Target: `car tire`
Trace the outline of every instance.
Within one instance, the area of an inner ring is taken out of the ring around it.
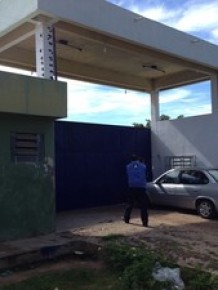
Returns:
[[[197,202],[197,211],[198,213],[202,218],[209,219],[213,218],[215,214],[215,209],[214,205],[211,201],[204,199],[205,200],[201,200]]]

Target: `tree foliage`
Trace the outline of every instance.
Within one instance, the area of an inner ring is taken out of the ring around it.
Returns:
[[[146,123],[145,124],[141,123],[134,122],[132,125],[135,127],[140,128],[151,128],[151,121],[150,119],[146,119]],[[170,120],[171,118],[170,116],[163,114],[160,117],[160,121],[165,120]],[[176,117],[178,118],[175,119],[180,119],[184,118],[184,115],[182,114]]]

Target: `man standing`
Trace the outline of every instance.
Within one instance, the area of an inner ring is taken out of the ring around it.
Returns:
[[[124,213],[124,219],[125,223],[129,223],[129,221],[131,217],[131,213],[134,206],[134,203],[137,202],[140,208],[141,212],[141,217],[142,223],[144,227],[148,227],[148,210],[147,212],[148,203],[146,193],[146,166],[144,163],[140,162],[139,158],[135,155],[132,156],[132,161],[128,164],[126,168],[127,172],[128,184],[129,189],[128,192],[128,199],[127,206]]]

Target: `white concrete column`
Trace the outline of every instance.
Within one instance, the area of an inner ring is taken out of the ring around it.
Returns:
[[[152,163],[152,169],[153,179],[155,176],[156,178],[159,171],[160,171],[159,168],[161,166],[161,162],[158,149],[158,144],[159,142],[157,137],[158,133],[158,131],[157,120],[158,122],[160,118],[159,107],[159,90],[154,90],[150,93],[151,103],[151,137],[152,157],[151,155]]]
[[[53,26],[46,23],[41,22],[36,25],[36,32],[35,36],[36,44],[36,68],[37,76],[42,78],[51,79],[56,79],[56,59],[55,50],[54,31]]]
[[[211,79],[211,102],[212,110],[212,114],[218,114],[218,76],[213,76]]]
[[[156,127],[156,123],[159,119],[160,118],[159,107],[159,91],[157,90],[155,90],[150,93],[151,103],[151,127]]]

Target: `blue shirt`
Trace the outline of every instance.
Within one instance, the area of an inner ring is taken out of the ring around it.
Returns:
[[[146,165],[143,163],[139,161],[133,161],[129,163],[126,168],[127,169],[128,185],[130,187],[136,187],[145,188],[146,186]]]

